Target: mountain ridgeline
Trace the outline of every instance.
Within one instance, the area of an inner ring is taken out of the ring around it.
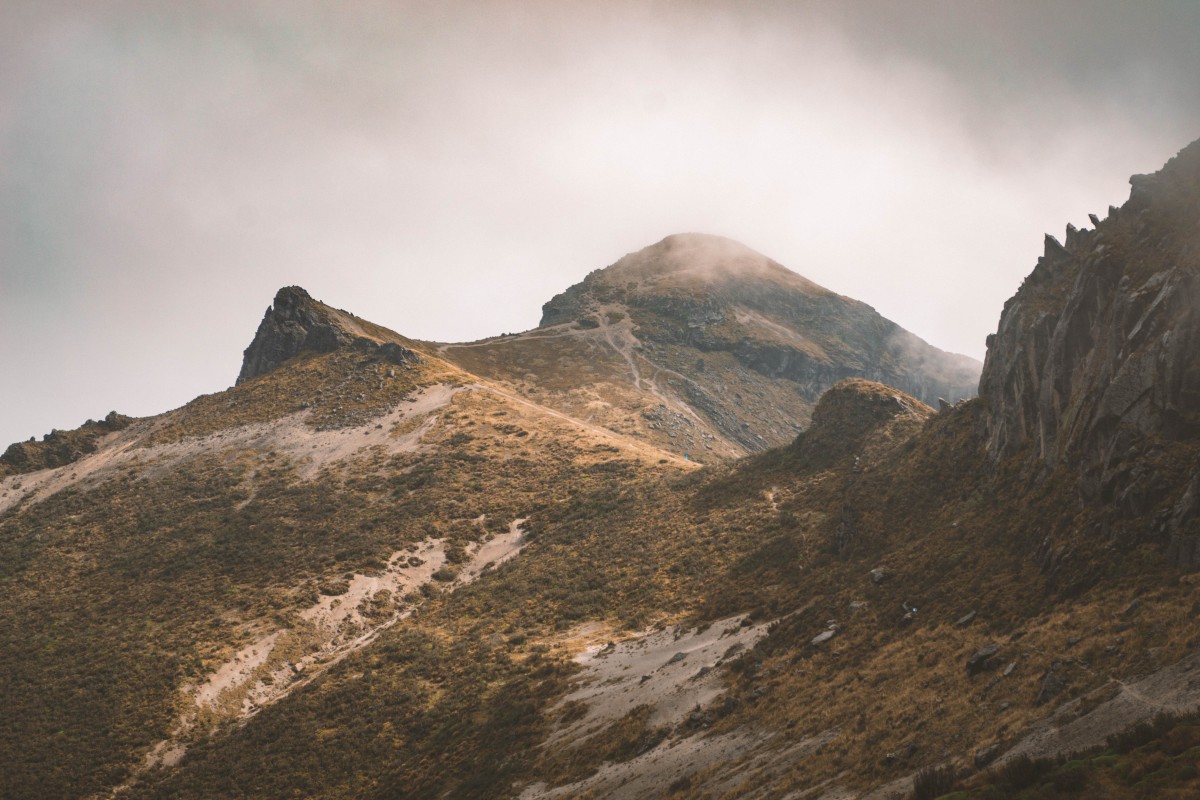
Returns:
[[[1153,175],[1133,175],[1131,198],[1121,209],[1111,208],[1103,222],[1093,215],[1094,230],[1067,229],[1065,244],[1047,235],[1044,256],[1003,311],[997,334],[990,336],[980,392],[987,409],[988,448],[994,460],[1022,452],[1048,470],[1063,466],[1076,474],[1080,500],[1087,505],[1114,505],[1122,521],[1105,522],[1106,536],[1146,536],[1145,523],[1152,519],[1153,535],[1169,540],[1172,557],[1187,565],[1200,565],[1200,476],[1187,445],[1200,435],[1200,242],[1196,211],[1200,206],[1200,147],[1193,143]],[[1180,472],[1193,474],[1181,493]]]
[[[983,365],[935,349],[858,302],[831,293],[744,246],[713,236],[679,234],[621,259],[548,301],[537,329],[464,344],[419,342],[319,302],[297,286],[280,289],[245,353],[237,385],[151,419],[115,416],[9,448],[0,460],[0,765],[0,796],[171,800],[247,797],[393,798],[924,798],[1200,796],[1200,638],[1195,625],[1200,526],[1200,141],[1151,176],[1135,176],[1129,202],[1055,240],[1003,312]]]

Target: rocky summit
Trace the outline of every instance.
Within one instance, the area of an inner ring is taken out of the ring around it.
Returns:
[[[398,343],[394,334],[314,300],[302,287],[293,286],[279,289],[272,306],[268,308],[251,344],[245,349],[242,367],[237,380],[238,384],[270,371],[303,352],[328,353],[343,347],[354,346],[367,351],[378,350],[378,355],[400,366],[417,359],[416,354]]]
[[[1196,624],[1200,556],[1199,142],[1151,175],[1134,177],[1129,202],[1045,245],[1045,253],[1003,312],[983,366],[936,350],[859,303],[827,291],[741,244],[700,234],[675,235],[595,272],[547,303],[538,328],[466,344],[419,342],[315,300],[299,287],[280,289],[246,351],[237,384],[153,418],[109,417],[8,448],[0,462],[0,796],[7,798],[793,798],[1200,797],[1200,638]]]

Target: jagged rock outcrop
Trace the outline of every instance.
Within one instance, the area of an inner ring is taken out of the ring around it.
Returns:
[[[302,287],[290,286],[278,290],[272,306],[268,308],[251,344],[245,349],[242,367],[237,380],[238,384],[273,370],[286,361],[305,351],[324,353],[351,346],[376,353],[381,358],[397,365],[412,363],[420,358],[415,352],[395,342],[380,341],[378,337],[367,335],[362,322],[351,315],[316,301]]]
[[[1090,231],[1068,227],[1064,245],[1047,235],[1044,255],[1016,295],[1005,305],[997,333],[990,337],[979,391],[986,406],[988,448],[995,460],[1024,451],[1048,469],[1067,464],[1078,473],[1080,495],[1085,502],[1111,503],[1128,518],[1145,514],[1182,491],[1169,462],[1177,454],[1170,445],[1200,434],[1200,141],[1184,149],[1157,174],[1133,176],[1131,198]],[[1182,543],[1195,518],[1193,492],[1179,498],[1173,512],[1160,514],[1157,527],[1178,543],[1172,546],[1191,560],[1194,547]]]
[[[238,384],[274,369],[287,360],[306,350],[317,352],[330,352],[350,343],[352,337],[328,312],[326,307],[318,303],[300,286],[282,287],[276,295],[272,306],[268,308],[251,344],[245,349],[242,367],[237,380]]]
[[[98,441],[105,435],[121,430],[129,425],[133,418],[112,411],[100,421],[88,420],[80,427],[71,431],[54,430],[44,436],[40,442],[32,439],[10,445],[0,457],[0,477],[9,474],[17,474],[58,467],[71,463],[96,450]]]
[[[825,289],[737,242],[709,235],[679,233],[603,268],[543,305],[542,327],[589,320],[603,309],[618,305],[629,311],[642,342],[692,347],[702,353],[727,352],[748,368],[769,377],[790,380],[811,403],[837,381],[854,377],[883,382],[933,404],[940,395],[952,401],[974,396],[980,367],[972,358],[942,352],[877,313],[872,307]]]

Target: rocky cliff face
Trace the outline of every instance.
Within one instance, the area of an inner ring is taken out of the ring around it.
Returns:
[[[276,295],[272,306],[268,308],[249,347],[245,350],[243,364],[237,380],[238,384],[272,370],[285,361],[306,350],[317,352],[331,352],[351,342],[351,335],[327,310],[323,305],[313,300],[305,290],[297,286],[281,288]]]
[[[839,380],[855,377],[886,383],[933,404],[941,396],[951,401],[974,396],[980,367],[973,359],[943,352],[879,315],[868,305],[830,292],[743,245],[715,236],[685,234],[671,236],[588,276],[585,280],[549,301],[543,308],[542,326],[589,320],[606,307],[620,306],[632,316],[639,339],[653,344],[687,346],[704,353],[730,353],[744,366],[766,376],[792,381],[810,402]]]
[[[414,352],[395,343],[384,341],[364,328],[362,321],[315,300],[301,287],[293,286],[279,289],[272,306],[268,308],[252,342],[244,352],[243,364],[237,380],[238,384],[273,370],[285,361],[303,352],[329,353],[343,347],[355,346],[365,350],[377,350],[380,356],[397,364],[409,363],[419,358]]]
[[[1044,257],[1003,311],[997,333],[991,336],[979,390],[986,407],[988,449],[995,460],[1021,452],[1050,469],[1064,465],[1077,472],[1080,495],[1085,502],[1112,502],[1129,518],[1158,508],[1156,527],[1170,536],[1183,561],[1195,558],[1193,523],[1200,487],[1182,488],[1164,460],[1178,454],[1175,445],[1200,433],[1200,145],[1199,141],[1184,149],[1157,174],[1133,176],[1131,198],[1088,231],[1068,227],[1064,245],[1047,235]]]

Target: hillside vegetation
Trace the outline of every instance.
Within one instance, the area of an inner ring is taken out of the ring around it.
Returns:
[[[754,252],[715,237],[675,236],[600,271],[548,303],[540,329],[459,346],[416,342],[316,301],[296,286],[281,289],[247,351],[237,385],[152,419],[111,419],[22,446],[0,479],[0,690],[7,714],[0,735],[2,797],[634,798],[929,797],[1190,796],[1196,785],[1197,556],[1200,367],[1196,360],[1200,162],[1200,143],[1136,186],[1130,202],[1090,230],[1055,241],[1002,317],[974,400],[951,392],[970,366],[918,346],[867,307],[829,293]]]

